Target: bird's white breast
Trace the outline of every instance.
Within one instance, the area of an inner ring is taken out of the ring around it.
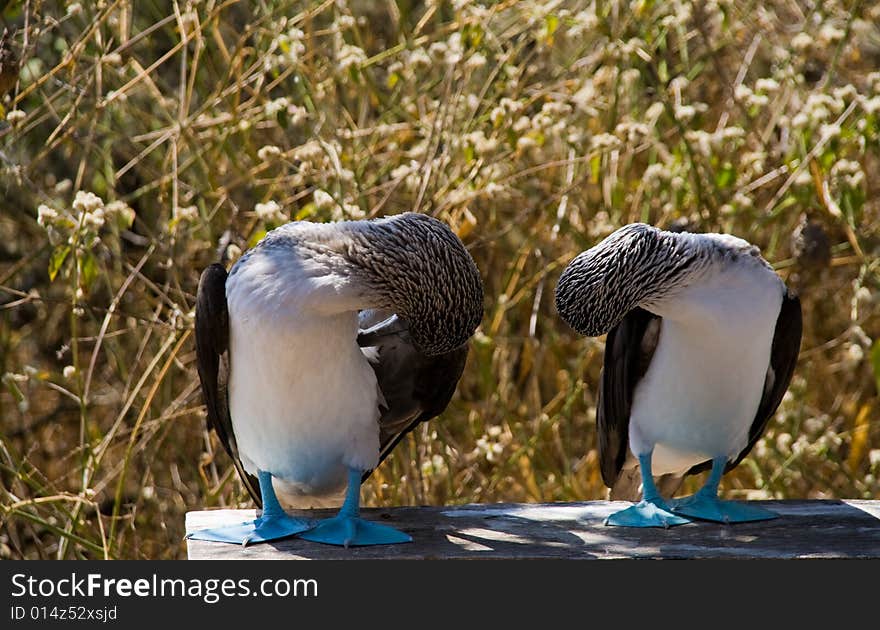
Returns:
[[[276,489],[298,508],[332,504],[346,483],[347,466],[366,471],[377,464],[379,447],[378,428],[378,392],[375,374],[357,344],[357,311],[325,308],[333,300],[346,293],[346,278],[336,276],[312,261],[296,259],[290,252],[256,255],[243,262],[227,282],[230,335],[230,370],[229,393],[230,413],[241,460],[247,472],[267,471],[274,476]]]
[[[780,310],[784,288],[776,273],[754,260],[739,264],[713,270],[671,298],[648,309],[663,317],[658,343],[650,367],[635,389],[630,421],[630,446],[636,455],[654,450],[652,472],[656,475],[683,471],[705,460],[722,456],[734,459],[747,444],[749,429],[755,417],[762,394],[769,363],[773,334]]]

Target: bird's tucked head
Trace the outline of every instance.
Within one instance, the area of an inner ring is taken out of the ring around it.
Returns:
[[[372,221],[352,223],[351,237],[345,249],[345,257],[351,261],[370,292],[378,296],[378,303],[371,305],[393,310],[405,323],[414,344],[426,355],[442,354],[463,345],[475,331],[483,317],[483,284],[476,264],[460,240],[446,224],[429,216],[415,213],[406,213]]]
[[[692,235],[664,232],[647,224],[633,223],[618,229],[598,244],[575,257],[561,275],[556,288],[555,300],[558,313],[573,329],[585,336],[598,336],[606,333],[619,323],[628,312],[636,307],[664,297],[692,272],[700,258],[701,251]]]

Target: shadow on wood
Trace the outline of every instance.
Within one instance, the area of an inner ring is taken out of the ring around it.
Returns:
[[[292,538],[246,547],[229,544],[187,540],[189,559],[408,559],[519,558],[523,559],[556,558],[589,559],[652,558],[880,558],[880,501],[843,500],[750,502],[780,514],[780,519],[731,525],[697,522],[668,529],[638,529],[603,526],[603,520],[626,503],[603,501],[548,504],[495,504],[437,507],[403,507],[363,509],[363,518],[387,523],[413,536],[413,543],[377,547],[341,548]],[[187,513],[186,533],[200,529],[254,519],[255,510],[213,510]],[[335,514],[335,510],[290,513],[320,518]]]

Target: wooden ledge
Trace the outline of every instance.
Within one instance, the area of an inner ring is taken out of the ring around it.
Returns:
[[[744,559],[785,558],[880,558],[880,501],[858,500],[789,500],[749,502],[778,513],[780,518],[768,521],[727,525],[699,522],[667,529],[640,529],[603,526],[605,517],[629,504],[620,502],[600,501],[546,504],[476,504],[463,506],[374,508],[361,510],[366,519],[387,523],[413,536],[413,543],[387,546],[344,548],[305,541],[295,537],[246,547],[229,544],[187,540],[189,559],[510,559],[735,558]],[[256,513],[253,509],[195,511],[186,514],[186,531],[252,520]],[[317,518],[335,515],[335,509],[297,513]]]

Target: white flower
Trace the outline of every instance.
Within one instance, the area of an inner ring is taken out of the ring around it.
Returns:
[[[791,451],[792,438],[791,434],[787,433],[782,433],[777,436],[776,443],[776,447],[778,451],[784,455],[788,455]]]
[[[396,180],[405,177],[411,173],[414,170],[418,168],[418,163],[414,161],[411,161],[410,164],[402,164],[394,168],[390,173],[391,179]]]
[[[78,191],[75,196],[73,204],[73,209],[78,212],[82,212],[86,213],[95,211],[99,208],[103,208],[103,200],[92,192]]]
[[[802,168],[794,178],[794,185],[802,187],[809,186],[813,185],[813,178],[808,168]],[[794,163],[792,166],[794,167]]]
[[[197,207],[193,205],[182,207],[176,206],[173,208],[172,215],[173,219],[179,222],[194,222],[199,216]]]
[[[648,182],[663,181],[668,181],[670,176],[668,168],[665,164],[659,163],[655,163],[648,166],[645,170],[643,176],[643,180]]]
[[[578,39],[585,35],[591,34],[596,31],[599,21],[594,9],[590,8],[579,12],[572,17],[572,25],[568,30],[568,35],[573,38]]]
[[[870,115],[880,112],[880,96],[876,96],[869,99],[862,100],[862,108],[864,109],[865,113]]]
[[[264,112],[268,117],[272,117],[276,115],[280,112],[287,109],[290,105],[290,100],[286,97],[280,97],[270,101],[264,105]]]
[[[120,216],[124,217],[124,222],[126,226],[131,226],[133,223],[136,215],[134,210],[124,202],[120,200],[116,200],[106,205],[104,209],[105,213],[108,218],[115,218]]]
[[[827,23],[822,26],[817,37],[817,43],[824,47],[837,43],[844,37],[845,31],[836,27],[832,24]]]
[[[285,34],[281,34],[274,39],[272,43],[272,50],[281,48],[281,53],[273,57],[267,59],[264,65],[267,70],[286,63],[293,65],[297,64],[301,56],[306,50],[305,46],[302,42],[305,36],[303,32],[297,28],[292,28]]]
[[[513,123],[512,128],[513,131],[519,133],[526,131],[532,127],[532,123],[530,119],[525,116],[521,116]]]
[[[674,115],[677,120],[683,123],[686,123],[693,119],[696,114],[696,108],[691,105],[674,106]]]
[[[665,107],[663,103],[658,101],[651,104],[648,108],[645,113],[645,119],[651,123],[649,124],[655,124],[664,111]]]
[[[807,33],[801,32],[792,38],[791,43],[791,47],[797,51],[802,52],[812,46],[813,41],[813,37]]]
[[[843,159],[837,161],[831,169],[831,175],[835,177],[848,174],[853,174],[862,170],[859,161]]]
[[[465,68],[470,70],[474,70],[482,67],[487,64],[487,58],[481,52],[477,52],[472,54],[465,63]]]
[[[461,40],[461,33],[455,31],[449,38],[443,60],[446,65],[453,66],[459,63],[463,57],[464,52]]]
[[[286,221],[287,217],[285,215],[281,206],[275,200],[271,200],[264,203],[257,203],[254,209],[257,217],[264,221],[278,223]]]
[[[340,30],[343,30],[355,27],[356,22],[355,18],[350,15],[341,15],[337,18],[336,23]]]
[[[571,96],[571,101],[577,109],[590,116],[594,116],[599,113],[594,104],[598,101],[596,89],[590,81],[584,83],[582,87]]]
[[[746,133],[742,127],[737,126],[733,126],[725,127],[720,132],[720,138],[724,140],[730,140],[734,141],[745,137]]]
[[[411,69],[416,70],[423,69],[431,66],[432,62],[431,57],[427,54],[423,48],[417,48],[407,54],[406,62],[410,67]]]
[[[489,183],[484,187],[484,191],[486,195],[495,197],[506,194],[507,190],[505,186],[494,181]]]
[[[105,221],[105,213],[103,208],[98,208],[91,212],[88,212],[83,215],[83,225],[96,231],[102,227]]]
[[[76,368],[72,365],[68,365],[63,368],[63,375],[65,379],[72,379],[76,373]]]
[[[320,144],[316,140],[312,140],[294,149],[293,154],[294,158],[301,161],[313,161],[321,158],[325,154]]]
[[[537,147],[537,142],[534,138],[527,136],[523,136],[517,139],[517,150],[523,151]]]
[[[550,101],[543,104],[541,111],[541,113],[550,116],[555,116],[559,117],[564,116],[570,113],[572,109],[571,106],[566,103],[557,101]]]
[[[763,173],[764,169],[764,162],[767,157],[766,152],[762,151],[743,152],[741,159],[741,165],[750,171],[755,174]]]
[[[240,258],[242,254],[242,249],[237,245],[232,243],[227,246],[226,251],[227,257],[230,263],[234,263],[236,261]]]
[[[6,115],[6,119],[12,126],[19,122],[26,118],[26,114],[23,110],[15,109],[10,111]]]
[[[822,140],[826,140],[834,138],[840,135],[842,130],[840,124],[823,124],[820,128],[820,133]]]
[[[779,83],[775,80],[771,78],[761,78],[756,81],[755,86],[756,91],[762,91],[760,92],[771,93],[776,92],[779,88]]]
[[[621,143],[619,139],[612,134],[606,133],[601,133],[593,136],[591,142],[591,148],[600,150],[617,146]]]
[[[738,101],[744,101],[754,94],[751,88],[744,84],[738,84],[734,90],[734,98]]]
[[[339,70],[343,72],[352,67],[358,67],[367,60],[367,56],[363,49],[349,44],[343,44],[340,48],[337,54],[337,66]]]
[[[759,108],[765,106],[769,103],[769,97],[765,94],[751,94],[746,100],[746,106],[752,108]]]
[[[712,134],[702,130],[689,130],[685,132],[685,138],[691,143],[695,145],[698,152],[704,156],[709,157],[712,153],[712,149],[715,139]]]
[[[487,138],[482,130],[468,134],[464,137],[465,141],[472,145],[475,152],[479,155],[487,154],[496,150],[498,146],[498,140],[494,138]]]
[[[685,91],[688,86],[690,82],[684,75],[678,75],[670,81],[668,86],[673,94],[681,94],[681,92]]]
[[[625,137],[629,143],[635,144],[639,142],[644,138],[650,134],[650,128],[646,125],[641,123],[626,121],[628,122],[621,122],[615,127],[614,134],[619,137]]]
[[[733,202],[737,207],[742,208],[749,208],[753,207],[754,203],[753,199],[749,196],[740,192],[738,192],[734,195]]]
[[[66,9],[66,15],[71,16],[80,14],[82,11],[82,7],[79,2],[75,2],[68,5]]]
[[[850,368],[852,368],[858,365],[863,361],[865,354],[864,350],[859,344],[853,343],[848,343],[843,346],[846,348],[846,352],[843,363]]]
[[[359,205],[352,203],[344,203],[342,209],[344,215],[350,218],[355,219],[360,219],[366,216],[366,213],[361,209]]]
[[[267,162],[274,158],[279,157],[282,153],[281,149],[274,145],[265,145],[258,150],[257,154],[260,160],[264,162]]]
[[[45,227],[59,217],[57,211],[44,204],[38,205],[37,214],[37,221],[40,226]]]
[[[313,201],[317,209],[324,210],[332,208],[336,206],[336,203],[332,196],[327,192],[321,189],[316,189],[313,194]]]

